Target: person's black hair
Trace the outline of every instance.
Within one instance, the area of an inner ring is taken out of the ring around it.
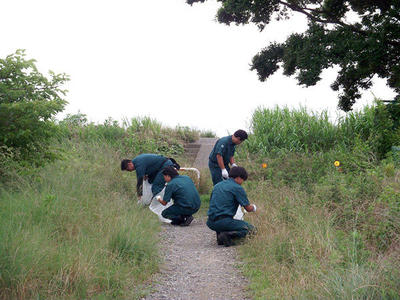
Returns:
[[[168,166],[164,168],[162,172],[163,175],[167,175],[171,177],[172,178],[173,178],[179,175],[179,174],[175,168],[171,166]]]
[[[121,162],[121,170],[126,170],[127,168],[128,163],[132,161],[128,159],[123,159]]]
[[[248,176],[248,174],[244,167],[235,166],[237,167],[232,167],[229,172],[229,177],[234,178],[239,177],[243,179],[244,181],[247,180]]]
[[[180,166],[174,158],[170,157],[169,160],[173,163],[173,167],[177,170],[180,170]]]
[[[248,137],[248,135],[246,131],[240,129],[238,130],[234,133],[234,135],[235,137],[240,138],[241,141],[243,141],[247,139]]]

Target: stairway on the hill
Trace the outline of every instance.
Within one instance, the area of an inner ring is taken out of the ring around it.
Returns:
[[[218,138],[200,138],[199,140],[194,143],[190,143],[185,145],[185,152],[189,157],[193,158],[193,167],[200,169],[203,169],[208,167],[208,157],[212,150]]]
[[[201,146],[199,143],[195,142],[196,143],[189,143],[184,146],[184,151],[187,157],[190,158],[192,164],[194,162],[196,158]]]

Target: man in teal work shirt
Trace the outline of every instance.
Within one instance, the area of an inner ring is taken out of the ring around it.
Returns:
[[[211,196],[209,205],[207,225],[211,230],[216,231],[217,235],[217,241],[218,245],[222,245],[229,246],[233,245],[233,239],[245,237],[249,231],[255,229],[252,225],[242,220],[232,219],[240,205],[243,206],[247,212],[256,212],[256,204],[250,204],[245,191],[241,185],[247,179],[248,175],[245,169],[241,167],[232,167],[229,173],[229,180],[224,180],[214,186]]]
[[[174,203],[169,207],[162,211],[162,217],[172,220],[171,225],[189,226],[193,219],[192,215],[198,211],[200,207],[200,197],[194,184],[190,177],[182,175],[179,175],[175,168],[171,167],[166,167],[162,172],[164,179],[167,183],[163,199],[160,195],[155,198],[163,205],[166,205],[172,198]]]
[[[230,169],[229,165],[230,163],[232,167],[236,166],[234,159],[234,155],[236,146],[240,144],[248,138],[247,132],[243,130],[237,130],[233,135],[227,136],[219,139],[214,146],[212,151],[209,156],[209,167],[212,179],[214,185],[229,177],[228,173]]]
[[[162,191],[165,185],[165,181],[163,176],[161,172],[165,167],[169,166],[173,166],[174,164],[170,159],[165,157],[161,155],[153,154],[140,154],[132,160],[127,159],[121,160],[121,170],[130,171],[128,172],[136,171],[137,179],[137,184],[136,186],[138,195],[141,196],[141,189],[144,179],[147,179],[150,184],[152,184],[152,191],[153,197]]]

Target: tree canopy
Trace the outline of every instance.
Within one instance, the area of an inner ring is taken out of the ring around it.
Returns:
[[[50,140],[55,134],[55,125],[52,119],[57,113],[62,111],[67,102],[62,97],[67,92],[59,87],[69,79],[65,74],[57,74],[49,72],[51,78],[49,79],[43,75],[37,70],[34,60],[26,60],[24,50],[19,50],[14,54],[9,55],[4,59],[0,59],[0,146],[15,149],[21,152],[24,156],[28,156],[33,153],[38,152],[46,148]]]
[[[278,20],[290,18],[292,12],[300,13],[306,16],[308,20],[308,29],[303,33],[291,34],[284,43],[272,43],[255,55],[252,60],[251,69],[256,71],[260,80],[264,81],[282,66],[284,75],[296,77],[300,85],[309,86],[315,85],[319,81],[322,70],[336,66],[339,70],[335,81],[331,84],[331,88],[339,93],[339,108],[345,111],[351,110],[353,105],[361,96],[361,91],[372,87],[372,77],[377,76],[387,80],[387,84],[400,96],[400,0],[300,0],[216,0],[222,3],[216,17],[220,23],[231,24],[243,24],[254,23],[262,31],[274,17]],[[207,0],[185,0],[190,5],[196,2],[203,2]]]

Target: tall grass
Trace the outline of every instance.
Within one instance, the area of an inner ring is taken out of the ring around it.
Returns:
[[[244,185],[250,200],[258,205],[257,213],[247,215],[246,219],[257,227],[257,233],[249,238],[240,248],[241,255],[245,262],[243,270],[250,280],[250,288],[255,299],[398,299],[400,284],[400,251],[398,247],[398,239],[400,235],[400,227],[393,222],[399,221],[399,214],[393,211],[393,203],[399,203],[400,171],[385,176],[384,183],[375,182],[373,178],[360,180],[353,175],[352,179],[348,176],[334,170],[323,179],[316,179],[314,184],[316,191],[311,194],[300,189],[298,185],[288,185],[283,181],[274,182],[274,178],[262,179],[262,173],[267,171],[259,166],[260,171],[253,170]],[[241,160],[241,164],[251,171],[254,162]],[[276,172],[280,166],[268,166]],[[384,204],[380,201],[376,202],[376,199],[387,199]],[[391,217],[382,220],[383,215]],[[288,164],[294,163],[290,158]]]
[[[390,149],[392,145],[400,144],[400,136],[399,132],[395,130],[395,120],[391,119],[391,116],[386,106],[379,102],[375,105],[365,107],[362,111],[349,113],[344,117],[338,120],[337,125],[330,122],[326,111],[319,113],[308,112],[306,108],[295,109],[281,108],[277,107],[273,109],[258,108],[253,114],[251,124],[251,129],[252,133],[246,146],[250,152],[265,154],[272,153],[303,152],[324,152],[337,149],[349,151],[355,146],[358,140],[360,140],[367,145],[378,159],[382,159]]]
[[[0,298],[15,298],[19,299],[36,298],[91,298],[96,297],[136,299],[143,295],[141,287],[158,268],[157,235],[159,226],[157,219],[146,210],[136,206],[132,189],[132,177],[121,173],[118,167],[120,159],[113,149],[106,144],[66,142],[62,147],[66,150],[65,159],[48,165],[40,170],[28,170],[24,176],[15,175],[13,184],[1,187],[0,216]]]
[[[249,178],[244,185],[249,197],[258,207],[257,213],[245,217],[257,227],[257,233],[241,246],[240,252],[245,262],[244,271],[250,279],[250,289],[256,299],[400,299],[400,247],[400,172],[394,159],[389,155],[383,159],[391,145],[395,144],[399,137],[393,129],[393,122],[386,113],[386,108],[378,104],[362,111],[351,113],[334,125],[329,122],[325,114],[318,115],[310,114],[304,109],[290,111],[286,109],[259,109],[253,114],[252,135],[239,149],[236,161],[248,170]],[[333,165],[335,160],[340,161],[340,166]]]
[[[253,135],[250,136],[248,143],[249,150],[265,153],[272,151],[286,150],[290,152],[319,151],[330,149],[332,144],[334,144],[336,139],[336,133],[335,126],[329,122],[327,111],[320,114],[310,114],[304,107],[297,110],[290,110],[287,108],[282,108],[277,107],[274,109],[265,109],[259,108],[254,112],[252,117],[251,128]]]

